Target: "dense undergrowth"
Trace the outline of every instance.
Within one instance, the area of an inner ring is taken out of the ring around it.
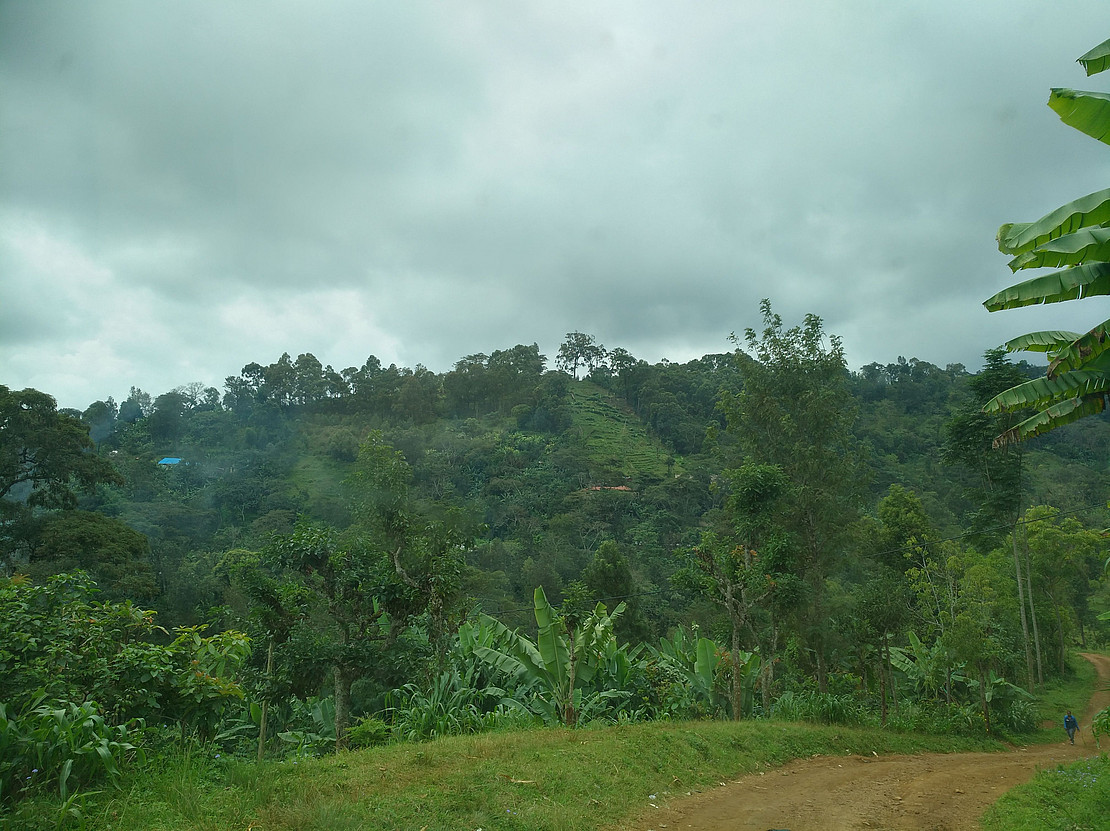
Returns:
[[[168,730],[147,731],[149,757],[140,765],[129,755],[121,773],[95,790],[63,798],[55,789],[41,789],[0,820],[5,831],[59,828],[173,831],[243,828],[269,829],[322,828],[531,829],[619,829],[671,798],[710,788],[727,778],[770,768],[795,758],[820,755],[1001,750],[1008,745],[979,731],[932,734],[905,730],[906,720],[878,728],[876,715],[844,703],[799,696],[785,703],[780,716],[740,721],[687,721],[608,725],[598,722],[573,730],[562,728],[524,729],[487,720],[485,732],[409,741],[398,725],[413,729],[414,712],[392,726],[379,722],[364,722],[367,741],[380,745],[338,754],[313,755],[312,743],[287,744],[283,759],[255,762],[252,737],[232,730],[206,742],[184,741]],[[1104,791],[1105,762],[1092,761],[1041,775],[1028,792],[1017,790],[988,815],[987,829],[1101,827],[1020,824],[1031,816],[1096,817]],[[1088,697],[1095,682],[1093,667],[1079,660],[1075,674],[1048,684],[1032,705],[1032,717],[1044,726],[1039,731],[1010,737],[1023,743],[1061,741],[1058,711]],[[786,720],[800,717],[843,723],[805,724]],[[326,734],[327,711],[314,713]],[[1062,802],[1068,811],[1047,808]]]

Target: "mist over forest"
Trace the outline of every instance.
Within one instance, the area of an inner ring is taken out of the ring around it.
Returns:
[[[623,636],[650,641],[691,622],[721,632],[728,617],[680,576],[698,540],[728,514],[728,474],[746,458],[740,415],[733,410],[745,384],[741,349],[688,362],[647,364],[620,347],[609,349],[588,334],[573,332],[552,362],[533,343],[460,358],[450,372],[383,365],[377,358],[337,371],[309,353],[248,364],[219,389],[195,383],[158,393],[134,388],[123,402],[108,398],[58,415],[80,423],[112,475],[62,510],[26,509],[26,530],[5,534],[5,567],[40,578],[81,567],[90,571],[108,597],[133,599],[159,609],[163,625],[229,624],[245,611],[222,563],[233,552],[263,552],[274,534],[290,534],[299,520],[323,523],[341,532],[358,524],[358,497],[351,480],[368,436],[397,451],[411,470],[408,498],[430,512],[459,511],[475,529],[453,598],[456,616],[479,610],[525,625],[537,585],[558,605],[568,588],[585,586],[591,600],[628,606],[617,628]],[[838,602],[852,604],[851,586],[875,558],[904,573],[901,554],[885,552],[880,506],[907,499],[921,525],[912,538],[984,550],[1003,543],[1019,513],[1043,505],[1091,529],[1107,525],[1107,471],[1100,451],[1108,429],[1104,419],[1091,420],[1031,442],[1019,453],[1022,472],[1006,513],[983,507],[990,494],[973,462],[961,463],[952,447],[954,425],[977,405],[975,384],[992,371],[1033,378],[1044,370],[994,355],[1000,366],[974,375],[960,365],[940,367],[916,358],[834,374],[843,394],[835,457],[854,459],[834,486],[848,494],[824,580],[844,580]],[[800,399],[773,404],[788,413],[805,407],[798,391],[783,387],[773,395]],[[1088,628],[1096,610],[1086,607],[1069,625]],[[912,541],[905,529],[885,546],[896,550]],[[110,553],[96,547],[110,535],[115,537]],[[817,452],[798,444],[798,455]]]

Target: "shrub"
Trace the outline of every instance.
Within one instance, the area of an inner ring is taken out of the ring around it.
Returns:
[[[1097,745],[1101,748],[1101,743],[1100,739],[1101,735],[1110,734],[1110,708],[1106,708],[1095,715],[1092,722],[1092,734],[1096,741]]]
[[[291,748],[294,756],[302,757],[319,755],[334,747],[336,741],[335,710],[334,698],[328,697],[303,702],[298,699],[292,699],[292,713],[288,723],[294,728],[278,733],[279,739]]]
[[[79,703],[58,701],[47,702],[41,696],[17,716],[9,714],[5,705],[0,703],[0,805],[13,803],[29,792],[57,789],[63,801],[78,789],[104,778],[114,780],[119,776],[121,763],[127,755],[142,756],[142,752],[130,742],[132,731],[128,725],[111,726],[105,720],[94,702]]]
[[[804,721],[825,724],[850,725],[862,725],[868,723],[871,719],[862,704],[849,695],[840,695],[807,691],[793,692],[788,691],[778,698],[772,708],[772,716],[781,720],[794,721]]]
[[[389,712],[392,718],[394,735],[405,741],[422,741],[442,736],[481,732],[485,726],[481,704],[484,697],[482,692],[470,685],[470,679],[453,670],[448,670],[435,678],[427,690],[423,690],[413,683],[396,690],[390,697]]]
[[[1036,711],[1032,703],[1023,699],[1015,699],[1006,704],[997,715],[997,719],[1002,729],[1017,734],[1029,734],[1037,731],[1037,716]]]
[[[168,633],[154,623],[154,612],[140,609],[129,603],[96,602],[97,587],[86,574],[80,572],[55,576],[42,586],[20,578],[0,579],[0,674],[4,679],[5,702],[22,712],[39,694],[60,701],[98,701],[101,715],[116,725],[140,717],[150,722],[165,719],[210,732],[227,702],[243,695],[233,678],[251,650],[249,638],[233,630],[205,636],[201,627],[175,629],[175,640],[163,646],[146,639]]]
[[[388,724],[379,718],[369,716],[361,719],[348,730],[348,738],[351,746],[355,748],[364,748],[382,745],[388,743],[390,736],[390,728]]]

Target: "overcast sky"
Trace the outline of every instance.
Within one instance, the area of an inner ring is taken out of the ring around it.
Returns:
[[[192,381],[218,387],[247,363],[309,352],[338,370],[375,355],[384,362],[446,371],[462,356],[536,342],[552,362],[565,333],[580,330],[653,363],[727,351],[729,333],[758,325],[758,301],[767,297],[790,326],[812,311],[845,343],[850,369],[903,356],[977,369],[984,351],[1028,330],[1089,327],[1106,317],[1087,302],[988,314],[981,301],[1014,281],[993,239],[1001,222],[1032,220],[1065,202],[1108,185],[1110,151],[1062,124],[1045,104],[1050,86],[1107,89],[1103,76],[1087,79],[1075,58],[1110,36],[1106,0],[826,0],[698,2],[451,2],[148,2],[0,0],[0,385],[38,388],[74,408],[139,387],[155,396]]]

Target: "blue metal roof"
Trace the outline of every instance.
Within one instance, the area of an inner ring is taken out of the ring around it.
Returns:
[[[173,457],[165,457],[158,462],[159,465],[174,465],[179,464],[182,460],[181,458]]]

